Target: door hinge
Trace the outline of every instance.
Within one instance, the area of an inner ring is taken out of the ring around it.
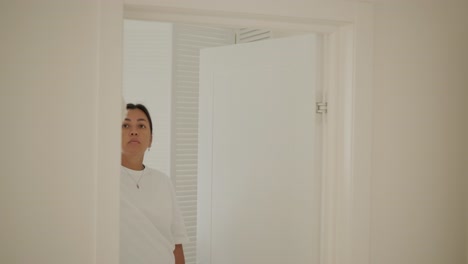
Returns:
[[[316,105],[316,113],[321,114],[327,113],[327,102],[317,102]]]

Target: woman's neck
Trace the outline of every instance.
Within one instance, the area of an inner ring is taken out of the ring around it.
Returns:
[[[136,170],[143,170],[144,168],[143,161],[143,157],[134,157],[132,158],[122,155],[121,160],[121,165],[129,169]]]

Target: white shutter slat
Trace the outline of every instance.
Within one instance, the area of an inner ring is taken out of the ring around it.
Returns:
[[[197,201],[198,131],[198,95],[199,73],[199,52],[201,48],[229,45],[234,43],[234,34],[232,30],[203,26],[175,24],[173,35],[174,54],[173,63],[174,84],[172,95],[173,122],[172,133],[173,140],[172,153],[172,175],[174,179],[176,195],[184,218],[190,243],[184,244],[184,251],[187,264],[196,264],[196,258]]]
[[[268,39],[272,37],[272,31],[264,29],[258,29],[244,28],[237,31],[236,32],[236,43],[244,43],[263,40]]]

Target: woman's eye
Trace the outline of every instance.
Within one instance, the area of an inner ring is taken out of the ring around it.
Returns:
[[[146,126],[142,124],[140,124],[139,127],[142,128],[146,128]]]
[[[128,128],[130,126],[128,124],[124,124],[123,123],[122,128]]]

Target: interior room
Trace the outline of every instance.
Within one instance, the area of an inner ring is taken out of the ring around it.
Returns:
[[[0,183],[0,210],[2,214],[0,228],[0,263],[119,263],[119,180],[122,95],[126,100],[143,101],[142,95],[129,94],[124,85],[131,80],[142,80],[140,76],[124,77],[125,67],[124,19],[156,20],[171,24],[216,23],[235,32],[245,24],[261,30],[280,29],[284,39],[292,29],[320,34],[322,61],[319,81],[330,93],[316,95],[328,99],[328,132],[324,170],[330,177],[320,177],[320,234],[310,256],[316,263],[371,264],[468,264],[468,143],[467,139],[468,57],[468,2],[463,0],[408,0],[277,1],[147,0],[101,1],[3,1],[0,5],[0,30],[2,37],[0,84],[1,117],[4,123],[1,142],[1,166],[4,171]],[[173,156],[154,152],[155,165],[171,174]],[[196,263],[196,256],[222,263],[219,253],[192,248],[191,263]],[[211,202],[209,215],[219,219],[227,215]],[[208,159],[197,160],[204,175],[211,175]],[[158,150],[169,152],[172,136],[162,133],[167,140]],[[227,241],[203,239],[218,248]],[[171,118],[160,116],[160,120],[171,126]],[[202,145],[217,148],[202,137]],[[172,74],[160,82],[173,83]],[[172,91],[165,89],[166,97],[173,96]],[[208,117],[217,118],[207,107]],[[169,103],[162,108],[171,110]]]

